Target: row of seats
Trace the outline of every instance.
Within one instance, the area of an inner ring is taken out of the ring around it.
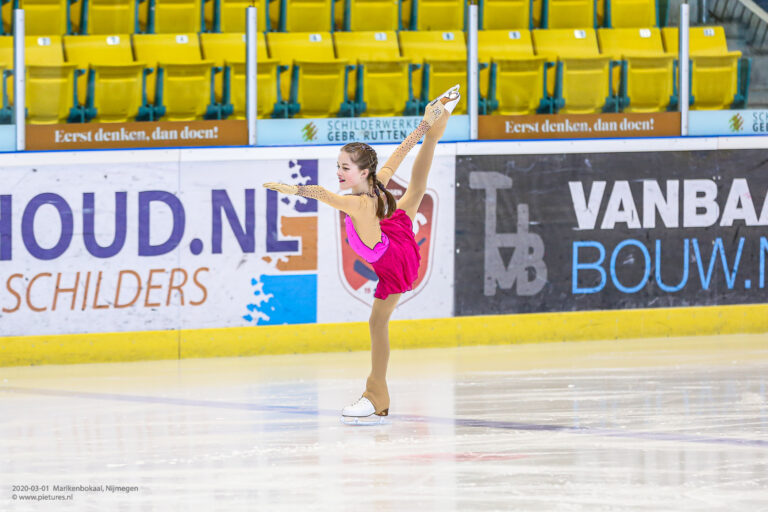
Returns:
[[[56,123],[68,120],[114,122],[142,119],[190,120],[208,118],[245,118],[245,34],[202,34],[45,37],[28,36],[26,43],[28,117],[30,123]],[[314,117],[415,115],[423,109],[427,101],[458,82],[466,90],[466,45],[464,32],[407,32],[259,33],[257,43],[258,116],[263,117]],[[650,29],[563,29],[479,32],[481,112],[513,115],[539,112],[588,113],[603,111],[651,112],[677,108],[676,78],[677,28]],[[737,108],[745,104],[750,62],[742,60],[740,52],[728,52],[722,27],[692,27],[690,41],[692,67],[691,104],[694,109]],[[12,69],[12,36],[0,37],[0,67]],[[6,70],[4,116],[9,119],[13,96]],[[455,113],[466,113],[466,102],[460,102]]]
[[[353,31],[427,30],[465,30],[466,0],[257,0],[95,0],[8,0],[2,8],[3,30],[8,34],[12,33],[12,7],[25,9],[27,35],[101,34],[223,32],[245,32],[245,8],[254,4],[258,9],[258,31],[321,32],[338,30]],[[479,6],[479,29],[588,28],[603,26],[617,28],[659,26],[659,12],[655,0],[481,0]]]

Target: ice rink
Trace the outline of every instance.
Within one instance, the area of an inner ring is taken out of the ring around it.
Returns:
[[[563,343],[393,351],[389,376],[392,401],[387,425],[356,427],[341,425],[338,411],[360,395],[369,367],[368,352],[83,365],[0,368],[0,510],[189,511],[366,510],[467,511],[516,510],[768,511],[768,334],[710,337]],[[65,501],[23,502],[24,497],[61,495]]]

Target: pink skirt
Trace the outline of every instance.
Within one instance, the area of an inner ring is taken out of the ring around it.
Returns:
[[[391,294],[402,293],[413,289],[413,284],[418,276],[420,257],[419,247],[415,240],[411,220],[402,209],[397,209],[390,218],[382,219],[380,223],[382,233],[386,234],[389,239],[390,244],[387,250],[380,259],[372,264],[373,268],[379,279],[375,292],[374,297],[384,300]]]

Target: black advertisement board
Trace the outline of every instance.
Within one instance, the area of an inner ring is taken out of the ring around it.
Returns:
[[[694,306],[768,302],[766,271],[768,251],[768,152],[761,150],[674,152],[457,156],[455,287],[456,315],[467,315]]]

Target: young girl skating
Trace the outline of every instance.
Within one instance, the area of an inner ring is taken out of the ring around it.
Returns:
[[[365,391],[359,400],[342,410],[342,422],[351,423],[378,421],[388,414],[390,402],[386,381],[386,373],[389,356],[388,322],[402,293],[410,290],[418,275],[420,255],[413,231],[413,221],[426,190],[427,177],[431,166],[435,148],[445,129],[450,114],[460,99],[458,84],[427,105],[423,119],[416,129],[404,140],[377,173],[377,157],[374,149],[365,143],[349,143],[341,149],[337,164],[337,175],[341,189],[352,191],[349,195],[337,195],[318,185],[301,186],[265,182],[264,187],[286,194],[293,194],[318,200],[346,213],[345,223],[348,241],[357,254],[370,263],[379,278],[369,323],[371,339],[372,369],[367,381]],[[409,151],[418,143],[423,135],[424,139],[413,165],[411,179],[403,196],[397,202],[385,187]]]

